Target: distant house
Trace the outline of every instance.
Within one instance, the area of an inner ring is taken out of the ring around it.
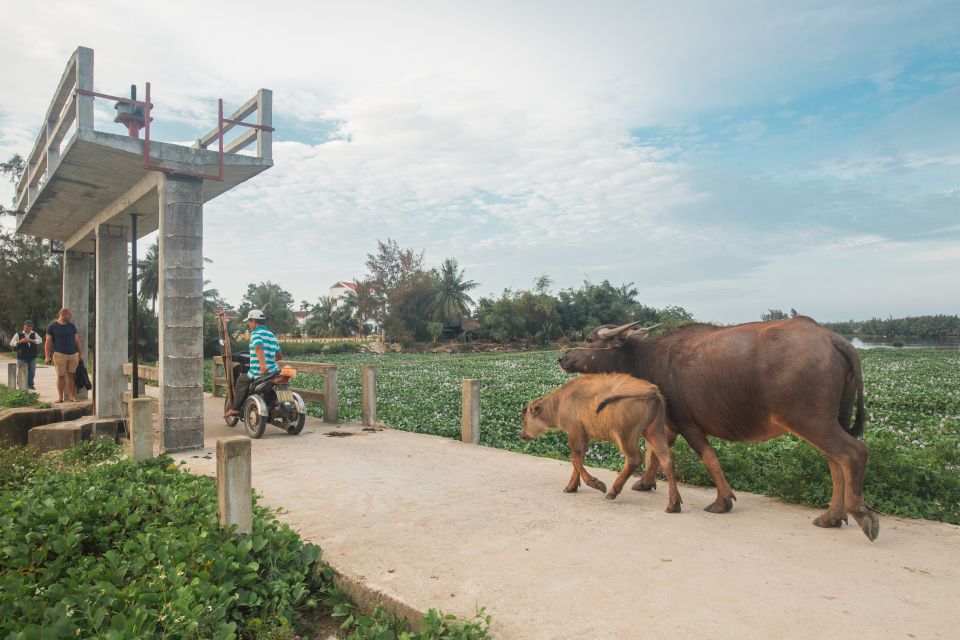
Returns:
[[[337,307],[339,307],[343,305],[346,298],[349,294],[351,292],[355,294],[357,290],[357,285],[355,282],[345,281],[339,281],[330,287],[328,295],[334,302]]]
[[[302,330],[310,316],[309,311],[294,311],[293,314],[295,318],[297,325],[298,329]]]

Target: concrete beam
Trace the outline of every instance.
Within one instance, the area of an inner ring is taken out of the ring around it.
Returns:
[[[159,345],[161,440],[164,451],[178,451],[203,447],[203,415],[202,286],[203,276],[202,239],[203,233],[202,180],[163,174],[159,183],[159,262]]]
[[[126,192],[97,214],[72,235],[64,244],[66,250],[72,249],[95,232],[97,227],[108,223],[118,216],[126,212],[138,201],[156,189],[161,175],[157,172],[148,172]]]
[[[89,294],[91,257],[88,253],[71,251],[65,251],[63,259],[63,306],[72,310],[73,314],[73,319],[82,348],[82,355],[85,361],[89,362],[88,356],[89,350]],[[85,400],[88,396],[88,390],[84,389],[76,389],[77,400]]]
[[[128,273],[127,228],[116,226],[102,225],[97,228],[96,257],[96,361],[94,370],[95,400],[95,415],[99,418],[121,417],[123,413],[123,396],[127,383],[122,367],[128,360]]]

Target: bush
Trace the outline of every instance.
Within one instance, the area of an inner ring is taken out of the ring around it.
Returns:
[[[350,354],[362,352],[362,343],[350,341],[334,342],[286,342],[280,341],[281,353],[286,358],[303,355],[342,354]],[[247,352],[250,344],[246,341],[235,341],[234,352]]]
[[[37,456],[29,449],[0,449],[0,617],[0,636],[14,640],[41,638],[293,638],[295,631],[310,630],[311,618],[331,610],[345,619],[344,628],[356,639],[399,637],[406,623],[378,611],[372,627],[332,584],[334,570],[320,561],[321,548],[304,542],[268,510],[255,505],[252,535],[239,536],[218,526],[216,489],[213,480],[182,472],[169,456],[159,456],[135,466],[119,458],[120,448],[106,440],[80,445],[60,455]],[[425,618],[426,632],[408,635],[409,639],[488,638],[485,619],[463,621],[432,611]]]
[[[10,389],[0,384],[0,408],[6,408],[29,407],[36,405],[39,399],[38,394],[34,392]]]

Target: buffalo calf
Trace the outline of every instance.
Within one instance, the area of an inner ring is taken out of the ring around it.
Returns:
[[[680,512],[681,502],[674,475],[674,463],[665,425],[665,401],[656,385],[624,374],[600,374],[577,377],[546,396],[530,403],[525,407],[520,438],[529,441],[551,428],[567,432],[573,473],[564,491],[576,492],[582,479],[589,487],[606,492],[605,484],[589,474],[584,467],[584,457],[590,439],[610,441],[617,445],[625,458],[625,464],[606,497],[611,500],[617,497],[631,474],[642,462],[638,439],[645,438],[648,448],[655,451],[669,483],[669,497],[666,512]]]

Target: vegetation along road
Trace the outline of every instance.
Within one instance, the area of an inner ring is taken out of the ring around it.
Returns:
[[[864,491],[869,504],[879,512],[960,524],[960,351],[871,349],[862,351],[868,421],[864,437],[871,450]],[[563,383],[568,377],[557,365],[558,352],[456,355],[444,354],[358,354],[303,357],[339,365],[340,420],[360,419],[360,365],[368,363],[378,366],[378,420],[398,429],[459,438],[461,380],[475,377],[481,382],[481,444],[553,458],[567,458],[568,452],[565,436],[557,431],[527,444],[518,438],[522,405]],[[758,444],[713,442],[733,489],[761,493],[813,506],[826,506],[831,494],[830,474],[824,457],[809,445],[793,437],[784,437]],[[690,484],[710,484],[710,477],[691,449],[680,439],[675,447],[679,479]],[[588,450],[587,464],[614,469],[622,465],[622,457],[613,445],[595,442]],[[322,389],[322,376],[300,374],[295,386]],[[311,413],[320,416],[320,407],[312,404]]]

